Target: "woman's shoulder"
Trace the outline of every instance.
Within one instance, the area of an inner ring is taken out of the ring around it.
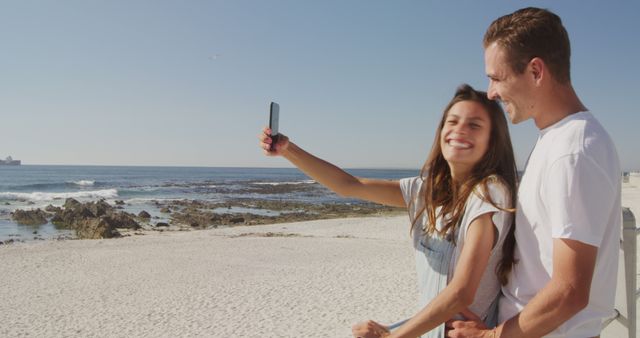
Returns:
[[[474,187],[472,196],[486,202],[492,201],[504,207],[510,208],[510,198],[513,192],[511,190],[503,179],[497,175],[491,175],[484,179]]]
[[[415,196],[418,196],[423,184],[423,178],[420,176],[411,177],[405,178],[399,180],[400,188],[406,203],[409,203],[412,198],[415,198]]]
[[[399,180],[401,188],[403,191],[412,192],[413,190],[420,189],[420,188],[423,184],[424,178],[420,176],[413,176],[415,177],[411,177],[403,178]]]
[[[497,193],[505,194],[510,194],[510,190],[505,180],[497,175],[492,175],[486,178],[487,186],[491,192],[495,191]]]

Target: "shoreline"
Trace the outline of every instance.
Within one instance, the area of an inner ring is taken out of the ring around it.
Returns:
[[[366,202],[356,203],[310,203],[256,199],[239,199],[222,202],[183,199],[177,200],[153,201],[144,208],[137,207],[123,201],[116,200],[108,202],[104,200],[81,203],[74,199],[67,199],[64,204],[57,206],[50,205],[45,208],[16,209],[0,221],[13,226],[14,232],[0,231],[0,245],[39,240],[69,240],[90,238],[78,231],[74,231],[72,224],[61,224],[61,218],[67,218],[67,223],[71,221],[65,214],[70,209],[76,213],[76,221],[84,221],[101,218],[95,212],[114,214],[119,214],[135,224],[126,228],[115,226],[114,236],[108,235],[106,238],[148,234],[155,232],[200,230],[248,225],[249,226],[298,222],[315,220],[358,217],[377,217],[405,215],[406,211],[401,208],[394,208]],[[87,217],[85,209],[92,210],[95,215]],[[37,219],[42,224],[28,224]],[[83,210],[74,210],[79,205]]]

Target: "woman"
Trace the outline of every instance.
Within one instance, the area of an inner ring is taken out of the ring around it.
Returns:
[[[436,133],[436,137],[429,156],[418,177],[393,181],[356,178],[335,166],[306,152],[282,135],[271,150],[270,129],[266,128],[260,136],[260,145],[268,156],[283,156],[312,178],[340,195],[408,209],[416,258],[421,310],[392,333],[383,325],[370,321],[354,325],[352,330],[355,337],[416,337],[428,332],[427,337],[444,337],[444,322],[459,314],[480,319],[490,326],[495,326],[496,305],[501,283],[506,283],[508,273],[514,264],[513,251],[514,245],[512,207],[515,203],[516,181],[516,169],[512,147],[504,113],[497,103],[487,99],[485,92],[477,91],[468,85],[462,85],[446,107]]]

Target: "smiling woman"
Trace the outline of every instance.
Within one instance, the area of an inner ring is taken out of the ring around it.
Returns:
[[[444,322],[460,314],[466,317],[480,318],[489,326],[495,326],[497,297],[513,264],[513,239],[512,214],[515,196],[516,168],[505,117],[499,105],[488,99],[485,92],[477,91],[467,84],[459,88],[445,109],[437,129],[432,149],[419,177],[391,180],[368,179],[355,177],[335,166],[306,152],[280,133],[277,142],[271,138],[271,129],[265,128],[260,136],[260,145],[267,156],[283,156],[312,178],[340,195],[407,209],[411,226],[420,294],[419,303],[421,310],[413,317],[400,325],[391,335],[415,337],[427,332],[427,337],[441,337],[444,333]],[[369,320],[354,326],[353,333],[356,337],[386,336],[394,325],[385,326]]]

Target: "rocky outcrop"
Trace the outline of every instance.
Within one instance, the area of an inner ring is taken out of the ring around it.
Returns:
[[[81,203],[73,199],[67,199],[64,209],[57,211],[51,222],[60,227],[74,229],[79,238],[90,239],[119,237],[121,235],[117,229],[122,228],[137,230],[141,227],[134,219],[135,216],[126,212],[118,211],[113,207],[103,200],[94,202]]]
[[[11,215],[13,220],[22,225],[40,225],[48,223],[47,218],[47,213],[40,209],[30,210],[25,210],[17,209]]]
[[[81,203],[78,201],[72,198],[69,198],[65,200],[65,204],[62,206],[66,209],[69,208],[73,208],[79,206]]]
[[[359,203],[355,204],[343,203],[331,203],[319,204],[260,199],[249,199],[245,200],[231,200],[224,202],[214,202],[191,200],[182,200],[172,201],[167,205],[158,203],[158,207],[170,208],[174,210],[170,217],[172,225],[182,225],[200,229],[202,228],[247,225],[268,224],[345,217],[358,217],[362,216],[404,213],[402,209],[389,207],[371,203]]]
[[[62,211],[62,208],[53,206],[54,205],[49,205],[45,208],[45,212],[46,211],[50,213],[56,213]]]
[[[215,225],[216,223],[220,224],[220,215],[216,214],[212,212],[205,211],[201,211],[196,209],[189,209],[182,212],[177,212],[172,214],[171,219],[172,223],[189,225],[194,228],[205,228],[211,225]]]
[[[205,211],[189,208],[180,212],[176,212],[171,215],[171,222],[174,224],[182,224],[191,226],[193,228],[203,228],[236,225],[252,225],[273,223],[275,217],[257,215],[249,213],[228,213],[220,214],[209,211]]]

